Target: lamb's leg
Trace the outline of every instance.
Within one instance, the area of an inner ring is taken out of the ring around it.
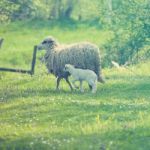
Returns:
[[[96,81],[91,81],[93,80],[89,81],[89,84],[92,88],[92,93],[96,93],[97,87]]]
[[[84,92],[82,85],[82,81],[80,81],[80,91],[83,92]]]
[[[65,78],[66,82],[68,83],[71,90],[72,92],[73,88],[68,78]]]
[[[58,77],[57,80],[56,90],[59,90],[59,85],[62,78],[63,77]]]

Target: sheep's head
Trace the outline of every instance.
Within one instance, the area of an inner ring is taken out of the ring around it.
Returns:
[[[45,38],[38,46],[37,44],[37,49],[40,50],[44,50],[42,49],[48,50],[55,47],[56,45],[57,47],[57,42],[54,38],[49,36],[50,37]]]

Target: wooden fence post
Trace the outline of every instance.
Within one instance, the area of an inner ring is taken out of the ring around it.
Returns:
[[[0,38],[0,49],[4,40],[3,38]]]
[[[32,58],[31,69],[29,70],[18,69],[6,68],[0,68],[0,71],[4,71],[13,72],[21,73],[33,75],[34,74],[34,70],[36,61],[36,58],[37,46],[34,46],[33,57]]]

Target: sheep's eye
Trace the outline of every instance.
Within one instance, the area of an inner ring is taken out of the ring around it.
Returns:
[[[48,41],[50,40],[46,41],[43,41],[42,44],[51,43],[54,41]]]
[[[43,41],[42,44],[46,44],[47,42],[48,41]]]

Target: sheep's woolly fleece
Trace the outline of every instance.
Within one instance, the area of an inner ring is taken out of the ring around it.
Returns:
[[[50,47],[47,51],[44,58],[45,58],[46,65],[49,71],[50,72],[51,72],[56,76],[60,77],[61,76],[63,77],[65,73],[63,71],[65,64],[71,64],[77,67],[77,68],[88,69],[92,70],[97,74],[99,82],[102,79],[101,74],[101,70],[100,57],[99,48],[95,45],[88,42],[82,42],[84,43],[79,43],[68,45],[61,45],[57,43],[54,44],[54,46],[50,46]]]

